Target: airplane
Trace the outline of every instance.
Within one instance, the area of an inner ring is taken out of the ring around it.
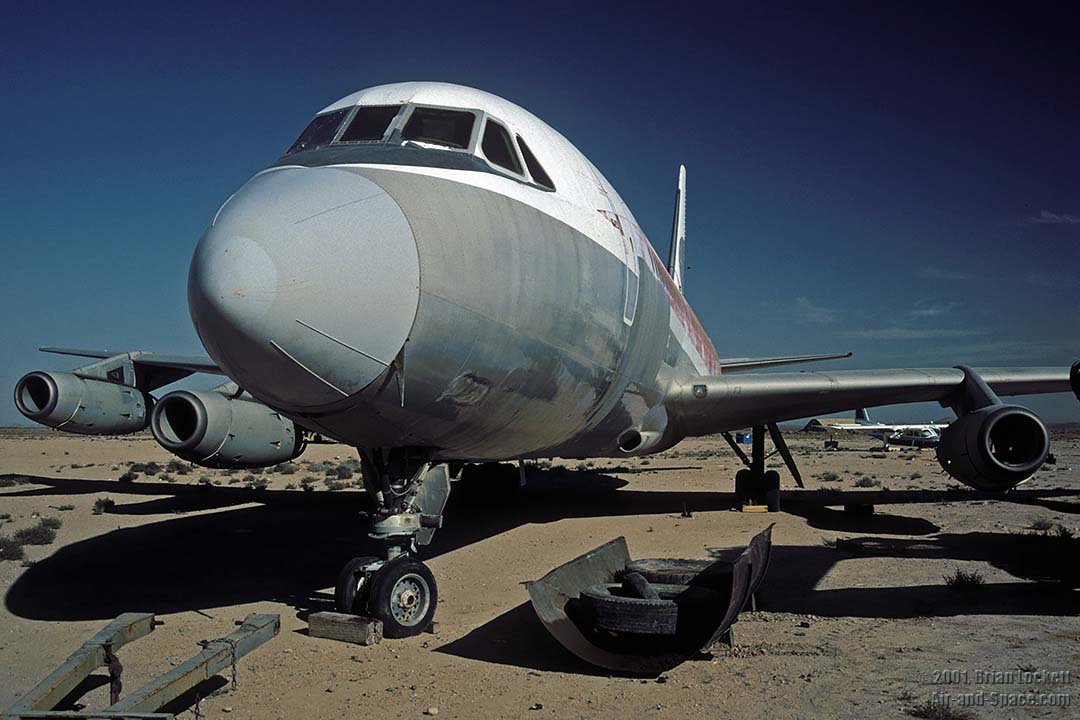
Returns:
[[[854,422],[846,421],[817,420],[809,422],[806,428],[839,430],[863,433],[881,440],[885,449],[890,445],[924,448],[935,448],[940,441],[940,431],[948,427],[949,423],[895,424],[885,424],[872,421],[867,410],[863,407],[855,411]]]
[[[72,372],[32,371],[16,382],[15,403],[26,418],[76,434],[124,434],[150,428],[158,443],[182,459],[210,467],[252,469],[298,458],[308,443],[323,438],[356,447],[372,504],[371,535],[385,549],[380,556],[355,557],[341,571],[334,592],[338,609],[380,618],[386,637],[413,636],[430,626],[438,600],[435,578],[417,556],[440,526],[451,482],[468,465],[551,457],[598,458],[652,455],[688,438],[754,427],[752,454],[736,478],[736,492],[747,501],[778,492],[779,474],[765,471],[763,439],[766,428],[798,481],[802,484],[776,423],[868,405],[937,401],[959,416],[942,434],[936,456],[949,475],[977,489],[1006,491],[1031,476],[1048,456],[1048,431],[1034,411],[1002,402],[1003,395],[1080,391],[1080,362],[1069,367],[912,369],[753,373],[743,371],[845,357],[851,354],[722,359],[686,300],[686,169],[679,170],[669,259],[663,264],[616,189],[572,143],[530,112],[493,94],[448,83],[410,82],[371,87],[346,96],[319,111],[286,152],[225,200],[198,241],[188,272],[187,300],[193,324],[209,357],[51,348],[41,350],[91,358]],[[212,392],[180,389],[156,397],[150,393],[194,372],[223,375],[229,381]]]

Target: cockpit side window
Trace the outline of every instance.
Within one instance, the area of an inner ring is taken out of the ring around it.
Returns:
[[[304,130],[288,150],[287,154],[318,148],[331,142],[350,108],[345,108],[316,116]]]
[[[435,108],[415,107],[402,133],[402,139],[443,145],[453,148],[468,149],[475,117],[472,112]]]
[[[515,151],[509,134],[503,126],[489,117],[484,130],[481,148],[486,158],[494,164],[519,175],[523,175],[523,169]]]
[[[401,105],[392,105],[390,106],[362,106],[358,108],[351,122],[339,138],[338,142],[361,142],[382,141],[387,129],[400,110]]]
[[[554,184],[526,143],[520,135],[516,139],[522,155],[534,182],[538,185],[552,191],[556,190]]]

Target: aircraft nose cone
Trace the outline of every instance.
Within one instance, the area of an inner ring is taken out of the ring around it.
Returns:
[[[411,330],[419,299],[419,261],[410,225],[396,202],[377,184],[348,170],[332,168],[279,168],[254,177],[225,204],[199,242],[189,271],[188,296],[192,320],[208,352],[234,380],[257,397],[282,408],[310,409],[333,403],[364,388],[379,376],[399,353]]]

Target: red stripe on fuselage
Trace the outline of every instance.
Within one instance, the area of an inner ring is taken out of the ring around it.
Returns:
[[[721,367],[717,351],[681,292],[675,285],[666,268],[659,259],[650,243],[645,242],[651,256],[651,264],[654,274],[662,283],[667,291],[670,307],[681,325],[685,328],[689,337],[705,364],[707,370],[710,374],[719,375],[721,371]]]

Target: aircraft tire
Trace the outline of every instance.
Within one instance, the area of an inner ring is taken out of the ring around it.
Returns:
[[[616,593],[623,592],[621,584],[610,583],[595,585],[582,591],[581,600],[591,612],[592,621],[597,628],[613,632],[641,635],[675,635],[679,625],[680,610],[692,611],[707,604],[718,604],[719,593],[705,589],[678,584],[653,584],[654,588],[661,597],[655,600],[624,596]]]
[[[365,606],[364,597],[370,586],[370,577],[361,577],[361,575],[371,575],[361,569],[380,559],[371,555],[352,558],[340,571],[335,588],[335,608],[337,612],[349,614],[358,614],[356,610],[363,610]]]
[[[632,561],[626,565],[626,573],[638,573],[651,583],[712,587],[721,584],[725,579],[730,582],[731,565],[717,565],[717,561],[698,559],[647,558]]]
[[[372,577],[367,605],[369,614],[383,622],[383,636],[389,638],[401,638],[415,636],[427,630],[430,626],[436,610],[438,597],[435,579],[430,570],[421,562],[409,556],[400,556],[384,564]]]

